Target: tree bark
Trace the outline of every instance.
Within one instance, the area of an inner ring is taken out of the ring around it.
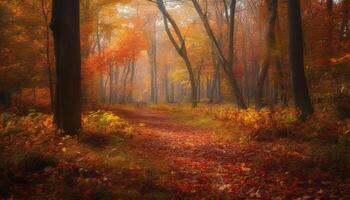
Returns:
[[[149,59],[149,62],[151,67],[150,71],[151,79],[151,102],[153,103],[157,103],[158,101],[157,74],[157,66],[158,68],[157,61],[157,50],[156,31],[156,20],[148,19],[148,23],[152,23],[152,29],[149,33],[149,39],[150,43],[149,47],[147,51]]]
[[[278,0],[269,0],[267,4],[269,13],[267,29],[266,38],[266,49],[264,61],[261,69],[259,72],[256,88],[256,97],[255,101],[256,105],[256,109],[260,109],[264,106],[263,97],[263,89],[265,84],[267,80],[267,76],[269,68],[271,62],[271,58],[276,48],[275,27],[277,15]]]
[[[127,81],[129,76],[131,64],[131,63],[130,59],[129,62],[128,60],[126,66],[125,71],[126,69],[124,78],[123,83],[123,97],[122,102],[125,102],[127,98]]]
[[[67,133],[75,133],[82,127],[81,122],[81,75],[80,42],[80,31],[79,0],[53,0],[53,4],[51,28],[53,32],[56,61],[56,78],[57,82],[56,86],[55,107],[54,118],[58,128],[61,129]]]
[[[218,40],[215,36],[208,19],[206,13],[204,13],[200,5],[197,0],[191,0],[203,24],[209,38],[213,44],[215,48],[214,50],[217,52],[218,56],[223,64],[225,72],[229,80],[232,92],[236,99],[237,106],[241,109],[247,109],[247,107],[238,84],[235,76],[232,69],[234,61],[234,34],[235,18],[236,4],[236,0],[232,0],[229,6],[226,5],[226,1],[224,1],[226,9],[225,8],[227,18],[228,32],[228,42],[227,40],[228,47],[227,57],[222,50],[224,49],[220,47]],[[228,13],[231,15],[228,17]],[[230,9],[228,12],[228,8]]]
[[[49,86],[50,100],[50,104],[52,112],[54,112],[54,93],[52,75],[52,67],[51,63],[50,44],[50,26],[49,22],[48,15],[49,14],[44,0],[41,0],[41,4],[42,14],[44,19],[45,25],[46,43],[46,54],[47,70],[48,82]]]
[[[109,63],[109,78],[110,76],[109,83],[109,104],[112,104],[113,102],[114,85],[115,79],[115,74],[114,72],[115,68],[114,63]]]
[[[165,29],[170,40],[177,52],[182,58],[187,68],[188,73],[190,81],[191,89],[191,93],[192,107],[196,107],[197,105],[197,96],[196,83],[192,65],[190,61],[187,53],[187,49],[186,45],[185,40],[180,30],[175,21],[170,15],[166,9],[163,0],[157,0],[157,4],[160,11],[162,12]],[[178,43],[174,37],[169,27],[169,22],[172,26],[179,42],[179,45]]]
[[[301,119],[305,119],[313,113],[313,107],[312,107],[305,75],[304,67],[303,42],[302,23],[300,5],[300,0],[288,0],[288,10],[289,32],[289,58],[292,74],[292,78],[294,97],[296,106],[300,109],[301,113]]]
[[[131,67],[130,82],[130,90],[128,96],[128,102],[131,102],[129,103],[133,102],[133,96],[134,80],[136,71],[135,66],[136,68],[136,60],[134,56],[131,61]]]
[[[165,98],[168,104],[169,102],[170,104],[169,88],[169,66],[167,65],[166,64],[165,69],[164,82],[164,86]]]

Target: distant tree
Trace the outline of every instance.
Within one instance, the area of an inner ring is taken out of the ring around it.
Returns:
[[[263,64],[259,72],[256,88],[256,108],[260,110],[263,106],[263,89],[266,81],[269,68],[269,67],[271,63],[271,59],[276,50],[276,44],[275,27],[277,16],[278,1],[276,0],[269,0],[267,1],[268,13],[268,22],[266,36],[266,50]]]
[[[167,10],[163,1],[164,0],[157,0],[157,3],[158,7],[162,14],[166,32],[171,42],[175,48],[177,52],[181,57],[186,65],[190,81],[191,89],[192,103],[192,107],[196,107],[197,105],[197,92],[195,76],[193,69],[193,67],[188,55],[185,39],[178,26],[174,19],[171,16]],[[176,40],[169,26],[169,24],[171,25],[174,30],[177,39]]]
[[[236,102],[238,107],[242,109],[246,109],[247,107],[235,76],[233,71],[234,57],[235,53],[234,52],[234,38],[235,22],[236,6],[237,0],[232,0],[229,5],[226,0],[222,1],[224,5],[227,24],[227,33],[228,37],[227,39],[228,49],[227,53],[224,52],[224,48],[220,46],[218,39],[214,34],[214,32],[210,24],[207,13],[201,6],[198,0],[191,0],[199,16],[210,39],[213,44],[214,49],[223,65],[223,68],[228,78],[229,83],[233,94],[236,98]]]
[[[305,119],[314,112],[312,107],[305,75],[304,64],[303,38],[302,27],[301,13],[300,6],[300,0],[288,0],[288,10],[289,32],[289,58],[292,74],[292,78],[294,97],[296,106],[300,109],[301,113],[301,118]]]
[[[79,0],[53,0],[51,28],[53,32],[56,62],[56,80],[57,82],[56,87],[55,106],[54,119],[58,127],[68,133],[74,133],[82,127],[81,122],[81,75],[80,40],[80,31]]]
[[[147,21],[149,28],[147,36],[148,36],[149,43],[147,51],[150,65],[151,67],[150,71],[151,79],[151,87],[150,85],[151,91],[151,102],[153,103],[157,103],[158,101],[158,92],[157,75],[158,71],[157,54],[157,42],[156,19],[155,17],[147,16]]]
[[[51,54],[51,45],[50,36],[49,11],[49,2],[45,0],[41,0],[41,9],[45,24],[45,30],[46,42],[45,46],[47,70],[48,81],[50,96],[50,105],[53,112],[54,110],[54,87],[52,77],[52,73]]]

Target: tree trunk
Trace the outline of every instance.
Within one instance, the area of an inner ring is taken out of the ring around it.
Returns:
[[[300,0],[288,0],[288,10],[289,32],[289,57],[292,74],[292,78],[294,97],[296,106],[300,109],[301,113],[301,118],[305,119],[313,113],[313,107],[312,107],[305,75],[304,66],[303,43],[302,22],[301,17],[300,4]]]
[[[123,82],[123,97],[122,102],[126,103],[125,102],[127,97],[127,82],[130,71],[130,69],[131,61],[128,61],[126,65],[126,69],[125,69],[126,71]]]
[[[153,19],[148,19],[148,22],[153,24],[152,25],[152,29],[149,33],[149,39],[150,43],[149,47],[147,51],[149,59],[150,67],[151,67],[150,71],[151,77],[151,102],[153,103],[157,103],[158,99],[157,82],[157,49],[156,30],[156,20],[153,20],[153,23],[152,20]]]
[[[170,85],[171,91],[170,99],[170,103],[174,103],[175,101],[175,83],[172,81]]]
[[[75,133],[82,127],[81,122],[81,70],[80,47],[80,31],[79,0],[53,0],[51,28],[53,32],[56,61],[56,78],[57,82],[56,86],[55,107],[54,118],[58,128],[62,129],[67,133]]]
[[[246,98],[246,102],[249,108],[250,102],[250,97],[249,92],[250,94],[249,85],[249,79],[248,81],[249,75],[248,70],[247,53],[247,41],[246,37],[247,33],[246,31],[243,31],[243,36],[242,34],[243,39],[242,44],[242,55],[244,71],[243,82],[244,90],[241,92],[244,92]]]
[[[114,72],[115,68],[114,63],[109,63],[109,78],[110,76],[109,85],[109,104],[112,104],[113,102],[114,85],[115,79],[115,74]]]
[[[228,49],[227,56],[224,55],[223,48],[220,47],[218,40],[215,36],[213,31],[210,25],[208,18],[206,14],[202,9],[198,1],[196,0],[191,0],[203,24],[208,36],[212,43],[215,48],[216,52],[224,66],[224,70],[228,78],[232,93],[235,97],[238,108],[243,109],[247,109],[245,102],[235,76],[232,69],[234,62],[234,36],[235,20],[236,6],[237,0],[232,0],[229,6],[226,5],[226,1],[224,1],[226,14],[230,13],[229,18],[227,15],[227,19],[228,41],[227,39]]]
[[[175,21],[170,15],[166,9],[163,0],[157,0],[158,7],[161,12],[162,12],[165,29],[170,40],[177,52],[182,58],[186,66],[188,72],[191,88],[191,95],[192,107],[196,107],[197,105],[197,98],[196,83],[192,65],[189,59],[187,52],[186,42],[180,30]],[[178,43],[169,27],[168,21],[172,26],[178,39],[179,43]]]
[[[268,9],[269,13],[267,30],[266,37],[266,51],[264,61],[261,69],[259,73],[256,88],[256,109],[260,109],[264,106],[263,97],[263,89],[265,84],[267,80],[267,76],[271,60],[272,55],[273,55],[276,48],[275,27],[277,14],[278,0],[270,0],[268,3]]]
[[[164,86],[165,98],[168,104],[169,102],[170,104],[169,88],[169,66],[167,65],[166,64],[165,69],[164,82]]]
[[[45,23],[46,44],[46,54],[47,70],[48,82],[49,86],[50,100],[50,104],[52,112],[54,112],[54,92],[53,88],[52,71],[51,59],[50,50],[50,27],[48,16],[48,11],[44,0],[41,0],[41,4],[42,12]]]
[[[119,68],[117,64],[115,66],[115,82],[113,94],[113,102],[116,103],[118,102],[119,85]]]
[[[131,63],[131,67],[130,82],[130,90],[128,96],[128,102],[133,102],[133,93],[134,81],[135,75],[136,69],[135,71],[136,63],[135,58],[132,58]]]
[[[201,100],[201,76],[202,64],[198,67],[197,74],[197,102],[200,102]]]

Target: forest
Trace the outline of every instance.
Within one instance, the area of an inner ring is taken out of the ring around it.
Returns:
[[[350,0],[0,0],[0,199],[104,200],[231,199],[301,200],[322,199],[350,199]]]

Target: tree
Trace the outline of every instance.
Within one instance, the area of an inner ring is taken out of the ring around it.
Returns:
[[[236,98],[236,102],[238,107],[246,110],[247,106],[244,100],[236,79],[234,75],[233,67],[234,61],[234,40],[235,20],[236,6],[237,0],[232,0],[228,6],[226,0],[223,1],[225,9],[225,13],[227,20],[227,29],[228,41],[227,39],[228,49],[226,56],[223,50],[225,48],[220,47],[217,37],[215,36],[208,19],[207,12],[203,11],[198,1],[196,0],[191,0],[197,12],[198,13],[207,33],[214,46],[215,50],[223,65],[224,70],[228,78],[232,91]]]
[[[160,11],[162,12],[165,29],[170,40],[177,52],[181,57],[186,65],[190,81],[191,89],[192,103],[192,107],[196,107],[197,105],[197,93],[195,77],[193,70],[193,68],[188,56],[185,38],[184,37],[175,21],[170,15],[167,10],[163,1],[164,0],[157,0],[157,4]],[[173,29],[174,29],[177,40],[175,38],[169,27],[169,22]]]
[[[68,133],[74,133],[82,127],[81,122],[81,76],[80,43],[80,31],[79,0],[53,0],[51,28],[53,32],[56,61],[56,78],[57,84],[56,84],[55,107],[54,117],[57,127]]]
[[[295,102],[296,106],[300,109],[301,113],[301,118],[305,119],[314,112],[312,107],[307,84],[304,67],[303,42],[302,24],[301,19],[300,0],[288,0],[288,10],[289,32],[289,58],[292,74],[292,78],[294,97]]]
[[[158,72],[157,53],[157,38],[156,21],[157,21],[155,17],[151,18],[151,16],[147,16],[147,20],[149,28],[148,33],[148,37],[149,43],[147,51],[150,65],[151,67],[150,71],[151,79],[151,87],[150,85],[151,91],[151,102],[153,103],[157,103],[158,101],[157,72]]]
[[[44,20],[45,24],[45,28],[46,42],[45,47],[46,55],[47,69],[47,73],[49,86],[50,98],[50,102],[52,111],[54,111],[54,93],[53,86],[54,88],[52,77],[52,73],[51,54],[51,44],[50,37],[49,10],[49,4],[47,1],[43,0],[41,0],[41,7],[42,13]]]
[[[266,81],[271,59],[276,50],[275,26],[276,23],[278,2],[277,0],[276,0],[269,0],[268,2],[267,0],[268,14],[269,12],[266,39],[266,51],[263,65],[259,72],[256,88],[256,108],[260,110],[263,106],[263,91],[264,85]]]

